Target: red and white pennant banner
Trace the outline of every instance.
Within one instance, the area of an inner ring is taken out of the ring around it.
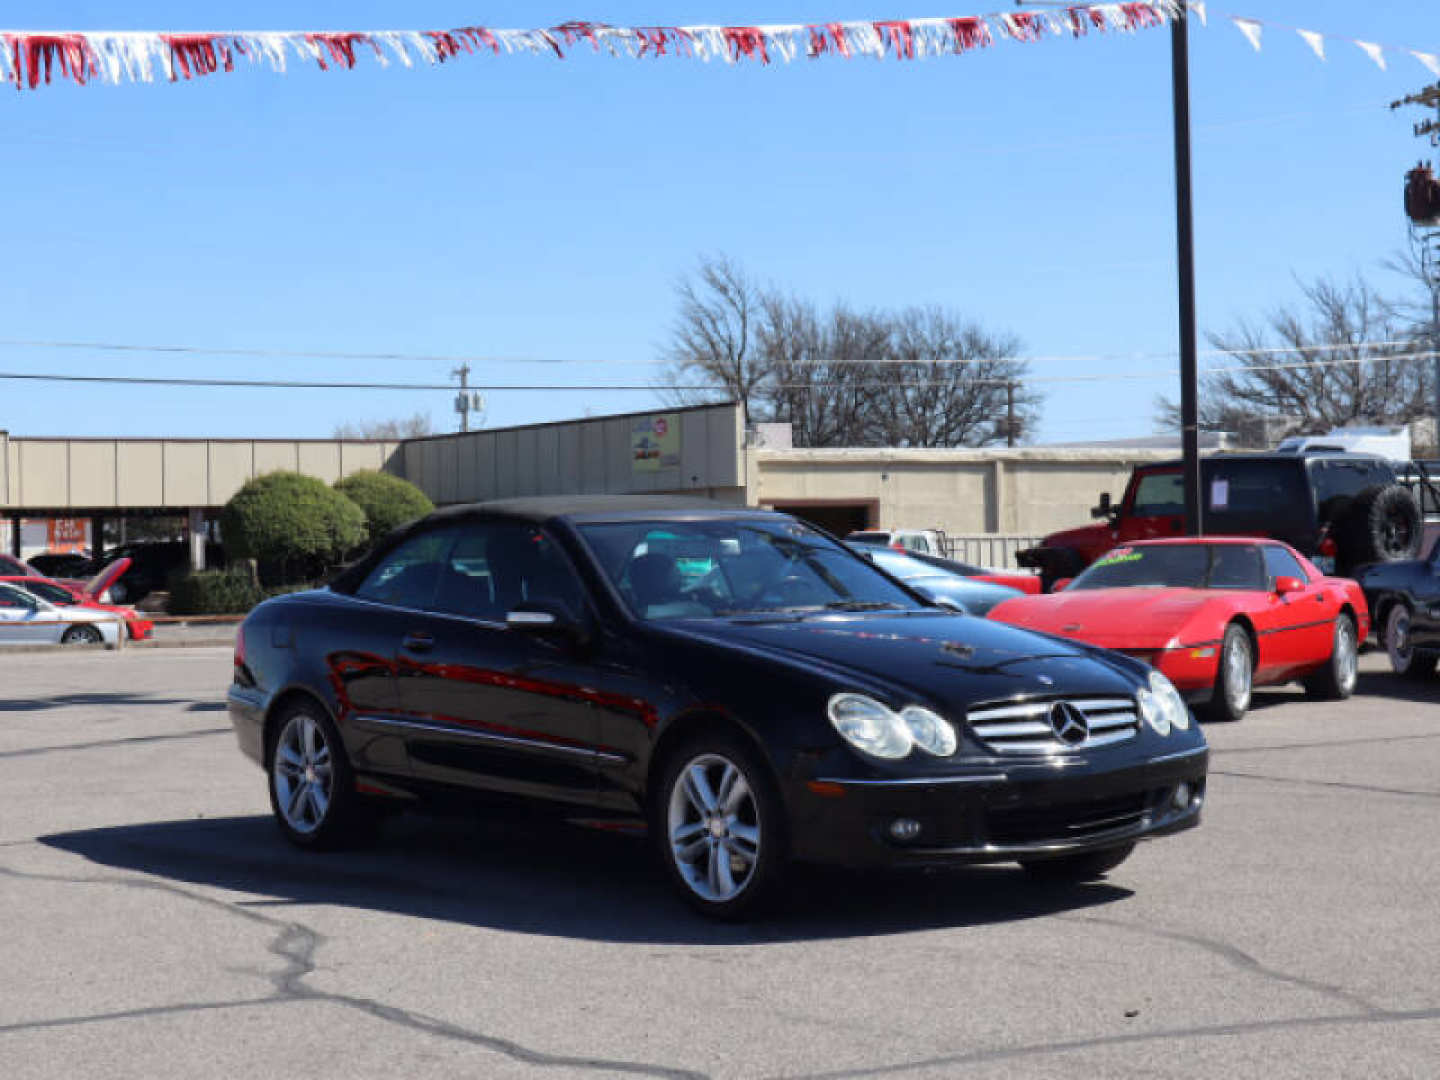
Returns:
[[[0,79],[31,90],[56,79],[115,83],[186,79],[234,69],[238,61],[263,64],[280,73],[295,59],[322,68],[352,68],[367,54],[382,66],[442,63],[466,54],[528,53],[563,58],[577,46],[633,58],[671,56],[704,60],[778,62],[827,57],[907,60],[968,52],[1006,39],[1031,43],[1049,37],[1080,37],[1092,32],[1128,32],[1165,25],[1187,7],[1204,24],[1210,15],[1203,0],[1151,0],[1140,2],[1082,4],[1036,11],[956,17],[745,26],[664,26],[618,27],[583,21],[540,29],[494,29],[476,25],[446,30],[163,32],[74,32],[0,31]],[[1387,45],[1296,30],[1323,61],[1327,39],[1356,45],[1385,69]],[[1222,16],[1230,19],[1258,51],[1266,24],[1245,16]],[[1440,56],[1407,48],[1430,71],[1440,76]]]

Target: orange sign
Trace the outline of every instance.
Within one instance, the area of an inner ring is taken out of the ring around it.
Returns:
[[[53,552],[82,553],[86,550],[88,538],[88,522],[84,519],[51,518],[47,522],[47,550]]]

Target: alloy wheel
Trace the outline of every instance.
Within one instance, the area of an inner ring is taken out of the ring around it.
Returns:
[[[1393,669],[1396,673],[1405,674],[1413,664],[1414,656],[1410,638],[1410,612],[1404,604],[1396,604],[1391,610],[1386,620],[1385,633],[1385,646]]]
[[[1223,659],[1226,676],[1226,695],[1232,716],[1239,716],[1248,710],[1252,694],[1252,669],[1250,653],[1247,639],[1242,636],[1237,636],[1231,639]]]
[[[311,835],[324,823],[333,795],[334,771],[331,750],[323,730],[314,718],[303,712],[290,716],[277,740],[272,768],[277,808],[290,828],[300,835]]]
[[[742,769],[733,761],[717,753],[705,753],[690,760],[676,775],[670,792],[666,824],[671,858],[683,881],[699,898],[712,903],[725,903],[741,895],[751,883],[758,867],[761,845],[761,824],[756,796]]]
[[[1341,617],[1337,628],[1335,647],[1336,682],[1341,692],[1348,696],[1353,690],[1358,678],[1358,647],[1357,632],[1353,623],[1348,617]]]

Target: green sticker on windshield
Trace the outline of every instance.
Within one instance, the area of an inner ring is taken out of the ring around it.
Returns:
[[[1104,566],[1141,561],[1144,553],[1136,551],[1132,548],[1127,547],[1115,549],[1095,562],[1097,566]]]

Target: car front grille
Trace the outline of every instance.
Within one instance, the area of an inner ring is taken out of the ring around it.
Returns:
[[[1086,751],[1131,740],[1138,734],[1139,724],[1136,701],[1131,698],[1052,700],[978,707],[969,711],[967,720],[973,732],[987,748],[998,754],[1037,755]],[[1070,706],[1083,720],[1085,728],[1082,738],[1062,739],[1052,716],[1057,706]]]

